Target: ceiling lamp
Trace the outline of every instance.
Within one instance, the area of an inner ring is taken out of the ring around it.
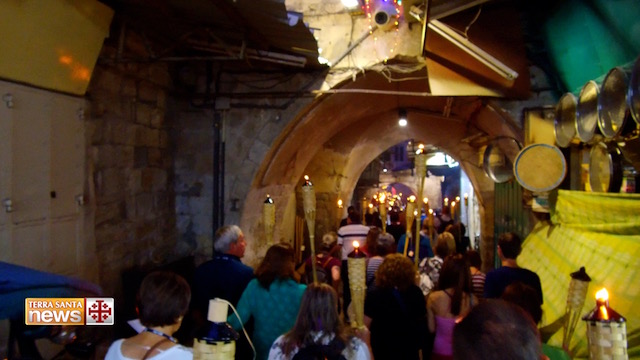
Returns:
[[[407,111],[404,109],[400,109],[399,111],[399,115],[398,122],[399,126],[404,127],[406,126],[408,122],[407,119]]]

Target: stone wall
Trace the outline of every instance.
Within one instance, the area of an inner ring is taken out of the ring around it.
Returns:
[[[241,224],[241,217],[247,208],[255,208],[250,217],[261,215],[263,197],[259,201],[246,199],[253,186],[260,188],[273,184],[253,184],[257,172],[273,145],[304,108],[313,98],[301,96],[297,97],[273,97],[271,93],[294,93],[303,89],[316,88],[323,77],[307,73],[295,74],[277,73],[235,73],[219,71],[214,77],[218,77],[221,85],[215,92],[232,95],[212,97],[216,99],[207,104],[202,103],[194,104],[193,98],[202,98],[206,91],[207,85],[203,67],[191,66],[187,72],[200,74],[195,84],[177,83],[176,88],[181,95],[180,99],[176,99],[174,128],[175,142],[175,179],[177,230],[180,235],[179,249],[187,249],[196,255],[196,264],[211,258],[214,228],[212,217],[216,215],[224,217],[223,224]],[[215,144],[214,121],[216,113],[220,120],[221,139],[224,143],[224,186],[222,190],[223,214],[214,214],[213,203],[214,172],[219,167],[213,153]],[[245,261],[255,264],[266,248],[262,230],[258,229],[260,239],[250,235],[257,229],[244,229],[249,244]],[[282,190],[276,185],[269,194],[273,196]],[[260,218],[250,222],[261,228]],[[288,235],[275,240],[291,241]],[[277,204],[280,209],[289,205]]]
[[[120,295],[123,270],[136,266],[149,267],[171,260],[175,241],[175,221],[173,179],[173,160],[167,115],[167,95],[171,82],[165,64],[113,63],[104,60],[115,58],[115,49],[106,45],[102,50],[101,59],[95,69],[87,94],[90,110],[86,117],[87,157],[87,178],[89,183],[90,203],[95,209],[95,240],[101,284],[107,294]]]
[[[214,111],[205,109],[199,110],[192,108],[185,102],[177,111],[177,117],[181,120],[174,123],[174,138],[176,143],[174,164],[175,180],[177,230],[180,235],[179,240],[181,249],[186,249],[197,254],[201,260],[212,254],[213,179],[214,171],[213,150],[214,144],[213,133]]]

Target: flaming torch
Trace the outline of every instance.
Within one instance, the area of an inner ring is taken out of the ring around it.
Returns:
[[[359,245],[358,241],[354,241],[353,244],[354,250],[348,254],[347,264],[348,272],[349,286],[351,294],[351,302],[355,317],[352,326],[359,329],[364,328],[364,304],[366,285],[365,281],[366,275],[366,256],[363,252],[359,250]]]
[[[361,217],[362,215],[362,224],[365,224],[365,216],[368,210],[368,200],[366,197],[363,197],[362,201],[361,199],[361,206],[362,212]]]
[[[383,233],[386,233],[387,212],[386,195],[383,193],[381,193],[378,199],[379,205],[379,212],[381,219],[382,223],[382,227]]]
[[[275,223],[275,206],[273,200],[268,193],[263,205],[263,218],[265,235],[269,246],[273,244],[273,231]]]
[[[582,267],[577,271],[571,274],[571,280],[569,286],[567,297],[567,301],[565,313],[566,320],[563,327],[563,340],[562,344],[564,349],[569,349],[571,340],[579,319],[586,297],[591,279],[586,272],[584,267]]]
[[[596,306],[589,314],[585,315],[582,319],[587,322],[587,336],[589,347],[589,355],[590,359],[628,359],[627,346],[626,319],[609,307],[609,296],[607,290],[603,288],[596,293]]]
[[[416,176],[418,176],[419,181],[419,185],[418,192],[419,197],[423,197],[424,184],[427,168],[426,164],[427,156],[424,150],[424,145],[420,144],[418,149],[414,160],[415,164]],[[419,206],[417,217],[416,227],[415,248],[414,261],[417,269],[419,262],[420,232],[420,221],[419,221],[421,214],[420,208]]]
[[[306,174],[304,177],[305,181],[302,187],[303,207],[309,233],[309,238],[311,253],[311,259],[315,260],[316,256],[315,247],[315,229],[316,207],[316,199],[313,185]],[[311,261],[313,278],[314,283],[317,283],[316,265],[316,261]]]
[[[413,221],[415,216],[414,212],[415,208],[415,196],[411,195],[408,200],[405,211],[406,223],[406,233],[404,249],[403,253],[406,257],[408,249],[408,244],[411,237],[411,226],[413,225]]]

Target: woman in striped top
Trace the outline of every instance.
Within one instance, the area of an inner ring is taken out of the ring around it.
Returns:
[[[470,270],[472,285],[472,289],[473,293],[479,299],[483,299],[485,279],[487,275],[480,271],[482,263],[480,255],[477,251],[473,250],[468,250],[466,253],[467,260],[470,266]]]
[[[366,280],[367,290],[369,290],[374,286],[375,278],[375,273],[387,254],[392,253],[394,250],[395,241],[392,235],[388,233],[383,233],[379,230],[372,229],[369,233],[368,238],[373,236],[374,240],[370,242],[367,240],[368,245],[369,257],[367,260]]]

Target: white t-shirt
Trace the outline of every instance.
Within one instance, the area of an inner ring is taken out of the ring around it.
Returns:
[[[371,360],[371,356],[367,345],[360,339],[354,336],[341,353],[347,360]],[[271,347],[268,358],[268,360],[291,360],[298,352],[300,348],[295,347],[288,357],[282,352],[283,343],[284,339],[284,335],[280,335],[275,341]],[[326,345],[330,343],[333,339],[335,335],[331,334],[330,336],[323,336],[321,332],[313,335],[316,342],[322,338],[321,342]]]
[[[176,345],[166,350],[162,350],[158,349],[155,353],[157,353],[148,359],[161,360],[167,359],[176,360],[193,360],[193,354],[192,349],[185,347],[181,345]],[[119,339],[112,343],[112,344],[109,348],[105,357],[105,360],[135,360],[124,356],[121,351],[121,345],[125,339]]]
[[[348,254],[354,250],[353,241],[358,241],[361,249],[365,245],[366,239],[370,228],[364,225],[360,224],[350,224],[340,228],[338,231],[338,239],[337,241],[338,245],[342,246],[342,260],[347,260]]]

